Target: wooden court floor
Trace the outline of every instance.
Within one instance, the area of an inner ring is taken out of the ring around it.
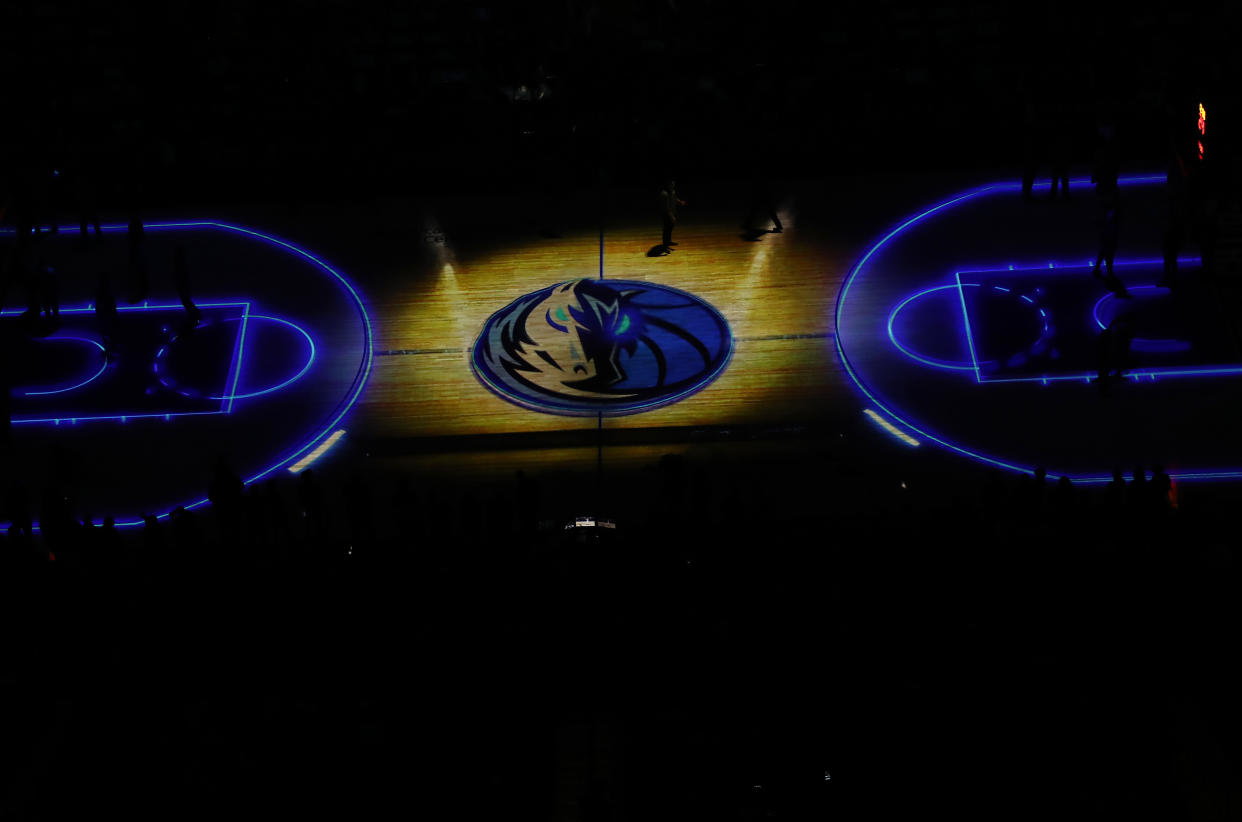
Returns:
[[[648,252],[661,240],[656,191],[632,184],[560,195],[544,192],[415,197],[348,205],[303,205],[289,212],[256,214],[248,219],[305,243],[350,274],[359,284],[373,317],[376,355],[368,387],[349,421],[346,445],[324,465],[364,458],[373,469],[418,475],[444,482],[506,481],[518,469],[579,484],[601,473],[647,470],[665,453],[684,453],[706,467],[770,466],[767,476],[783,479],[815,501],[805,479],[836,471],[866,471],[911,459],[910,451],[863,417],[864,402],[846,376],[835,352],[833,317],[840,284],[871,242],[911,209],[983,180],[946,176],[884,181],[863,178],[776,184],[773,189],[784,232],[747,235],[742,226],[748,210],[745,184],[680,182],[681,207],[673,254],[653,257]],[[520,296],[566,279],[604,277],[660,283],[690,292],[717,307],[731,327],[736,346],[728,368],[708,387],[679,402],[639,414],[598,419],[531,412],[492,394],[473,374],[467,356],[487,317]],[[934,470],[968,466],[936,454]],[[925,447],[914,459],[931,459]]]

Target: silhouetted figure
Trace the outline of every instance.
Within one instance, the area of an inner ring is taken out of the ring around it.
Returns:
[[[1171,288],[1175,285],[1178,268],[1178,258],[1187,234],[1187,216],[1189,177],[1182,151],[1179,146],[1175,132],[1170,137],[1169,156],[1166,174],[1166,194],[1168,201],[1168,219],[1163,240],[1163,274],[1156,286]]]
[[[80,167],[73,178],[74,195],[79,218],[80,238],[84,243],[88,237],[88,224],[93,226],[96,238],[102,238],[102,232],[96,202],[95,185],[90,173],[86,168]]]
[[[59,326],[59,313],[60,305],[58,276],[55,268],[45,262],[40,262],[38,276],[39,303],[40,315],[51,329]]]
[[[169,514],[174,544],[173,548],[172,565],[183,571],[189,570],[202,558],[202,535],[195,514],[180,505]]]
[[[660,210],[663,228],[662,235],[662,244],[665,250],[671,250],[671,246],[677,244],[672,239],[672,235],[677,219],[677,206],[686,204],[677,195],[674,180],[669,179],[661,189],[659,195]]]
[[[1132,479],[1127,488],[1127,501],[1131,510],[1144,512],[1150,509],[1150,487],[1144,469],[1136,466],[1132,475]]]
[[[989,470],[980,495],[980,504],[981,514],[985,522],[994,523],[1005,513],[1007,502],[1007,490],[998,470],[993,468]]]
[[[129,219],[127,239],[130,274],[133,287],[128,300],[131,304],[141,302],[147,298],[149,287],[145,242],[145,232],[143,224],[137,212],[133,210]]]
[[[0,460],[11,444],[12,399],[11,394],[12,386],[11,367],[8,357],[0,355]],[[0,338],[0,345],[4,344],[3,338]],[[1,467],[4,462],[0,462]]]
[[[1061,112],[1054,123],[1049,143],[1049,148],[1051,167],[1051,176],[1049,190],[1049,198],[1055,200],[1058,195],[1058,183],[1060,187],[1060,195],[1063,200],[1070,197],[1069,179],[1070,137],[1067,130],[1068,126],[1068,119]]]
[[[174,252],[174,276],[177,293],[186,314],[183,326],[183,332],[192,330],[196,328],[201,318],[201,312],[194,303],[191,294],[189,279],[188,265],[186,259],[186,248],[182,245],[178,245]]]
[[[1103,392],[1107,393],[1114,378],[1122,379],[1129,366],[1130,347],[1134,338],[1133,323],[1127,315],[1121,313],[1100,334],[1097,339],[1098,379],[1097,387]]]
[[[288,552],[290,540],[290,527],[287,509],[276,480],[270,478],[264,485],[263,508],[263,519],[269,542],[278,559],[283,563],[288,560]]]
[[[1058,480],[1054,488],[1054,508],[1057,514],[1063,519],[1072,517],[1076,512],[1076,501],[1075,491],[1072,481],[1068,476],[1062,475]]]
[[[772,231],[778,233],[783,232],[783,225],[777,212],[774,199],[765,179],[758,174],[754,174],[750,183],[749,204],[747,215],[743,223],[743,230],[750,231],[756,229],[756,223],[761,218],[773,225]],[[761,231],[768,231],[766,224]]]
[[[232,547],[240,540],[243,509],[243,499],[244,483],[222,454],[217,458],[208,490],[208,498],[212,505],[215,513],[223,547]]]
[[[112,575],[118,572],[122,564],[122,539],[115,523],[115,518],[111,516],[105,516],[102,526],[96,536],[98,568],[101,572],[107,575]]]
[[[117,329],[118,313],[115,297],[111,291],[110,276],[108,272],[101,272],[99,279],[99,284],[95,294],[94,305],[95,318],[101,335],[101,339],[104,347],[103,356],[110,360],[115,358],[117,349],[116,333]]]
[[[1170,477],[1164,470],[1162,465],[1156,464],[1153,468],[1151,477],[1149,481],[1154,509],[1158,512],[1168,511],[1172,506],[1172,481]]]
[[[1112,473],[1112,480],[1106,485],[1106,503],[1108,510],[1112,513],[1118,513],[1126,508],[1126,500],[1127,490],[1124,475],[1120,467],[1114,467]]]
[[[1030,493],[1028,504],[1031,512],[1035,514],[1043,513],[1048,506],[1048,489],[1046,468],[1042,466],[1036,466],[1033,472],[1033,482],[1029,489]]]
[[[1105,113],[1100,119],[1097,130],[1097,141],[1091,181],[1096,187],[1097,196],[1104,200],[1114,200],[1118,193],[1118,184],[1120,165],[1120,157],[1115,123],[1111,115]]]
[[[7,304],[10,287],[12,273],[15,267],[15,249],[11,249],[9,253],[0,257],[0,311],[3,311]],[[2,211],[0,211],[0,220],[3,216]]]
[[[19,482],[11,485],[6,496],[6,509],[5,514],[13,526],[26,534],[30,534],[33,529],[33,518],[30,493],[26,487]]]
[[[1032,192],[1037,169],[1040,161],[1039,152],[1041,143],[1040,126],[1037,107],[1034,99],[1029,92],[1024,104],[1023,129],[1023,161],[1022,194],[1024,200],[1028,202],[1033,200]]]
[[[144,514],[142,517],[143,523],[141,555],[138,561],[141,569],[148,572],[167,563],[166,547],[163,532],[157,515]]]
[[[1129,298],[1130,296],[1124,285],[1114,274],[1114,261],[1119,238],[1118,211],[1116,199],[1102,203],[1102,210],[1100,220],[1100,240],[1099,251],[1092,273],[1093,277],[1104,280],[1105,284],[1119,298]],[[1106,265],[1106,274],[1101,273],[1101,263]]]

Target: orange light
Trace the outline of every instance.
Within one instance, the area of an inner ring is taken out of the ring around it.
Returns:
[[[1206,113],[1204,105],[1201,102],[1198,107],[1198,121],[1197,126],[1201,139],[1206,135]],[[1203,139],[1198,140],[1198,159],[1203,161],[1204,155],[1204,150]]]

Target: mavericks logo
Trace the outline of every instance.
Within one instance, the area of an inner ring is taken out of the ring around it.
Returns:
[[[476,374],[490,388],[506,399],[535,410],[563,414],[630,414],[675,402],[708,384],[724,370],[732,351],[732,337],[724,318],[712,306],[687,293],[669,287],[633,281],[579,279],[549,287],[520,298],[490,317],[474,346],[471,359]]]

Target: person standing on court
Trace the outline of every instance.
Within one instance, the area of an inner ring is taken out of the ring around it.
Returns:
[[[672,241],[672,232],[676,224],[676,209],[679,204],[683,206],[687,204],[676,195],[675,180],[669,179],[660,192],[659,196],[663,228],[662,245],[666,254],[671,250],[671,246],[677,244]]]

